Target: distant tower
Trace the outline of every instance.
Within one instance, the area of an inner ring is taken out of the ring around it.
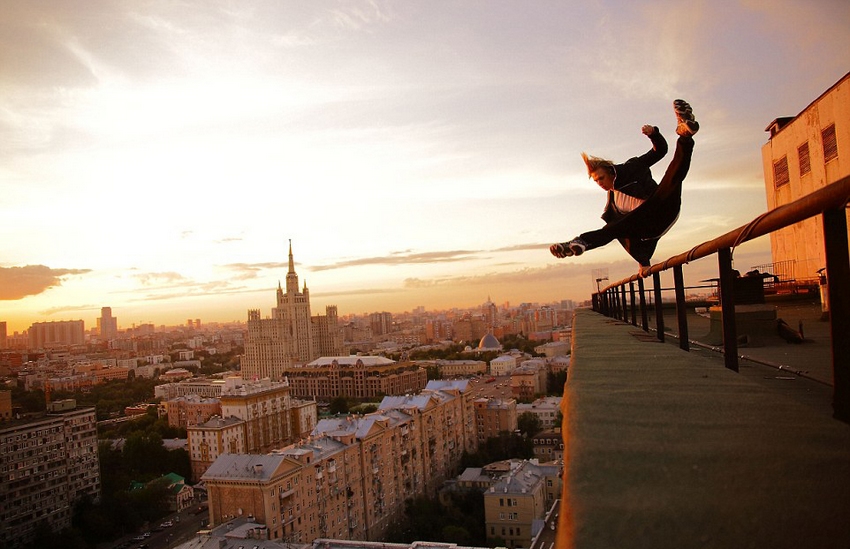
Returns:
[[[306,282],[300,292],[298,277],[295,271],[292,245],[290,240],[288,270],[284,289],[279,282],[276,292],[276,307],[272,309],[272,317],[263,319],[259,310],[249,310],[244,359],[242,363],[242,378],[248,380],[268,378],[281,381],[286,370],[296,365],[302,365],[322,356],[336,356],[342,354],[342,342],[335,306],[328,306],[326,315],[311,316],[309,293]]]
[[[118,334],[117,321],[117,317],[112,317],[111,307],[102,307],[101,312],[101,317],[97,321],[100,337],[104,340],[109,340],[117,338]]]
[[[288,271],[286,278],[286,293],[282,293],[280,284],[277,291],[277,306],[272,312],[274,318],[282,321],[285,330],[292,335],[291,348],[291,357],[294,362],[306,363],[314,359],[312,340],[313,340],[309,295],[309,291],[305,282],[302,293],[298,289],[298,276],[295,271],[291,240],[289,242]]]

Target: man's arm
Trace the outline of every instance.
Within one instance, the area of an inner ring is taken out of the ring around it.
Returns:
[[[657,162],[667,154],[668,150],[668,146],[666,141],[656,126],[648,125],[642,126],[642,133],[648,137],[652,143],[652,149],[638,157],[641,162],[645,163],[647,167],[651,166]]]

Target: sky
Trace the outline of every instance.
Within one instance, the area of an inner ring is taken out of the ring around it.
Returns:
[[[654,124],[674,144],[673,98],[689,100],[701,126],[677,224],[662,239],[653,260],[660,261],[743,225],[766,210],[761,153],[771,120],[797,114],[850,70],[850,10],[844,0],[708,1],[500,1],[80,0],[0,0],[0,249],[0,316],[10,335],[37,322],[83,319],[90,328],[108,305],[123,329],[140,323],[183,324],[189,317],[208,322],[246,321],[249,308],[270,316],[277,284],[285,279],[290,241],[301,285],[308,286],[314,315],[335,304],[340,315],[475,306],[491,300],[497,304],[589,299],[601,272],[616,281],[638,270],[617,242],[568,260],[551,257],[547,247],[599,226],[606,195],[586,176],[581,151],[621,162],[650,148],[640,126]],[[735,267],[742,271],[770,262],[769,240],[760,239],[735,249]],[[689,285],[716,275],[715,260],[703,259],[684,268]],[[659,180],[672,153],[653,170]]]

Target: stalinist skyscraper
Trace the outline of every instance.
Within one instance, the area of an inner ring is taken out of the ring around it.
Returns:
[[[309,293],[306,283],[300,292],[298,276],[295,272],[291,241],[289,247],[289,267],[286,277],[285,292],[279,283],[276,298],[276,307],[272,309],[272,317],[263,319],[258,309],[249,310],[244,358],[242,362],[242,378],[248,380],[268,378],[278,381],[284,377],[284,371],[292,367],[305,364],[322,356],[337,356],[343,353],[342,339],[337,319],[337,306],[326,306],[326,315],[311,316]]]

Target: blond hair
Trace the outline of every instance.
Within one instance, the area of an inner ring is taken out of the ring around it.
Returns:
[[[601,168],[606,170],[613,174],[614,172],[614,163],[609,160],[589,155],[583,152],[580,154],[587,168],[589,178],[597,170]]]

